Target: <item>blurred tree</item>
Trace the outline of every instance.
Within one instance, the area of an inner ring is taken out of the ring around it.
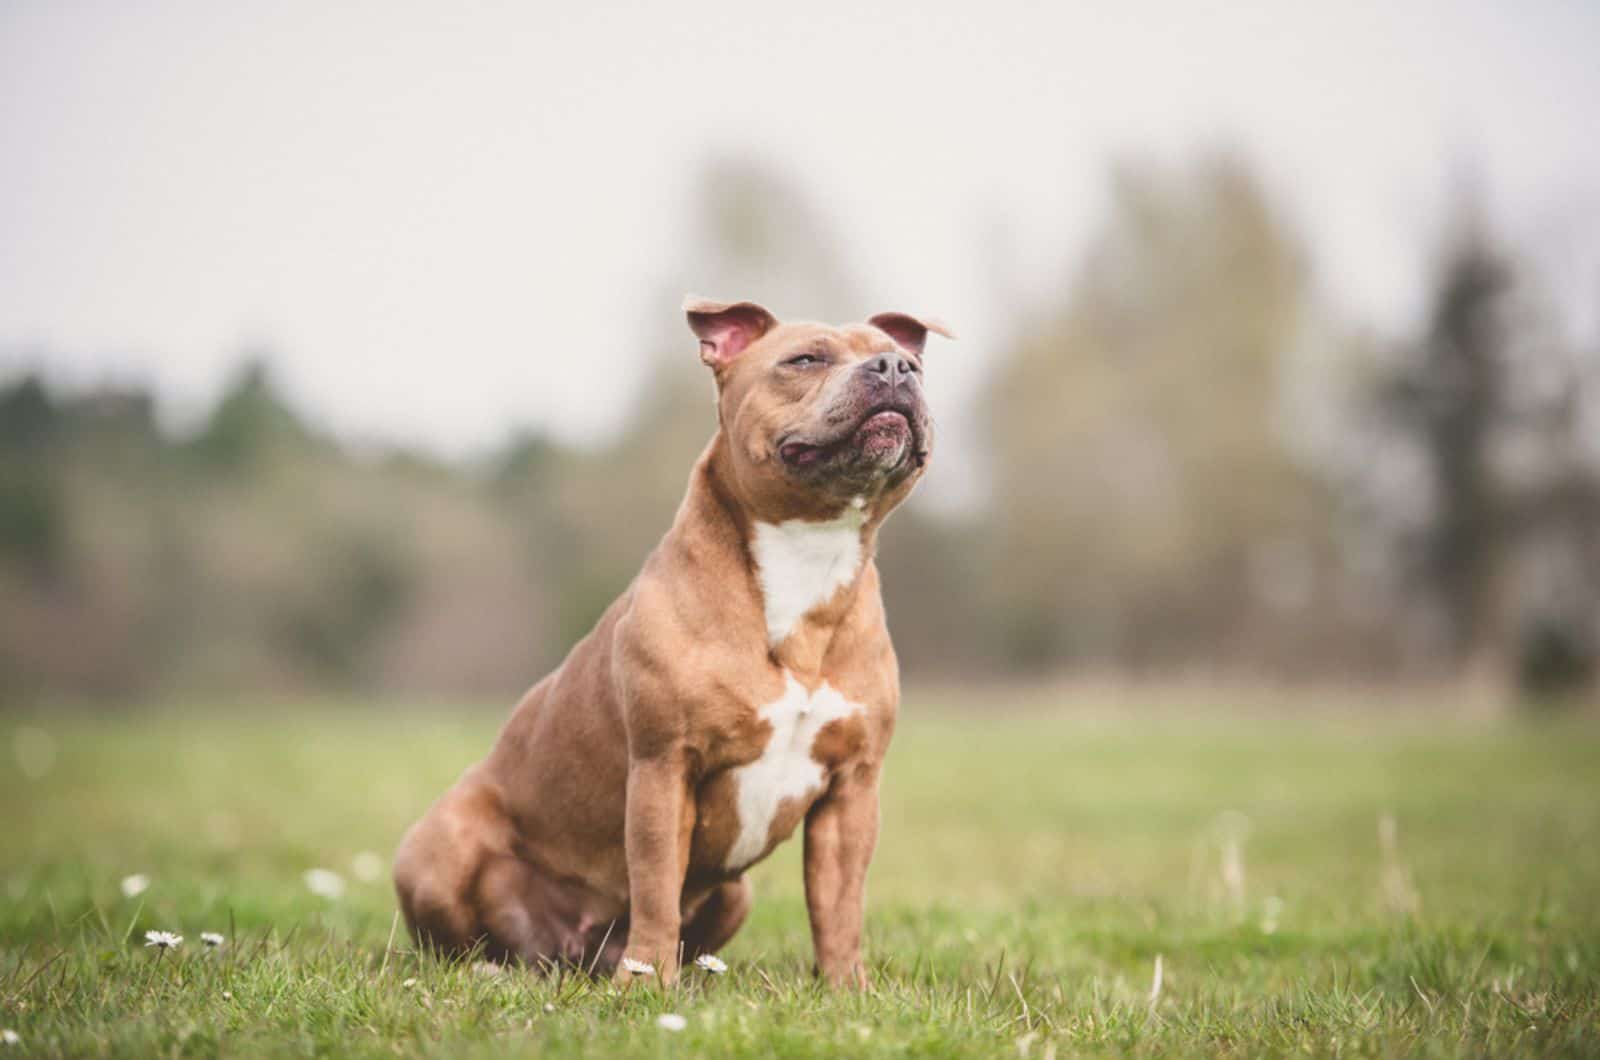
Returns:
[[[304,592],[284,600],[276,618],[277,632],[297,669],[303,669],[312,682],[347,686],[366,676],[378,644],[399,616],[411,588],[412,567],[387,536],[348,532],[321,543],[303,559],[318,575],[304,584]]]
[[[0,389],[0,451],[10,454],[36,452],[52,437],[60,420],[60,416],[39,375],[30,372],[13,383]]]
[[[159,507],[159,439],[151,394],[139,389],[104,387],[66,399],[55,398],[36,377],[23,379],[0,395],[0,644],[0,675],[9,689],[63,689],[100,694],[127,694],[144,686],[152,670],[147,653],[160,627],[149,616],[159,589],[143,574],[153,511]]]
[[[1399,350],[1377,385],[1378,427],[1420,456],[1424,489],[1419,518],[1385,521],[1430,619],[1438,656],[1449,670],[1473,675],[1493,688],[1516,685],[1537,696],[1559,696],[1593,683],[1596,667],[1600,566],[1593,542],[1600,533],[1600,489],[1582,434],[1594,402],[1576,349],[1560,338],[1530,276],[1491,235],[1482,210],[1471,196],[1458,200],[1443,243],[1426,331],[1420,343]]]
[[[189,444],[189,448],[203,463],[219,469],[238,470],[265,458],[274,451],[309,442],[310,433],[282,396],[270,373],[268,357],[262,354],[252,354],[245,361],[206,422]]]
[[[56,435],[60,416],[38,375],[30,374],[0,391],[0,562],[14,563],[30,578],[44,578],[57,570],[65,545],[64,513],[56,475],[47,463],[47,447]]]
[[[1421,447],[1430,487],[1431,514],[1417,536],[1417,571],[1436,608],[1444,653],[1454,664],[1487,663],[1499,638],[1495,632],[1504,530],[1501,509],[1490,474],[1490,448],[1496,423],[1505,411],[1506,305],[1512,270],[1475,220],[1468,220],[1443,258],[1427,332],[1420,346],[1403,358],[1382,391],[1382,402],[1398,429]]]
[[[1236,160],[1221,156],[1173,177],[1125,167],[1113,179],[1110,215],[1060,302],[1029,326],[983,400],[994,460],[990,564],[996,591],[991,611],[1005,631],[1006,653],[1013,663],[1049,668],[1073,661],[1120,665],[1245,661],[1276,636],[1287,614],[1303,618],[1317,589],[1318,564],[1326,550],[1327,496],[1289,460],[1279,415],[1279,362],[1299,330],[1305,283],[1298,248],[1277,220],[1255,181]]]
[[[1513,373],[1524,385],[1511,387],[1512,409],[1498,470],[1507,496],[1506,517],[1515,567],[1515,683],[1530,701],[1545,703],[1567,702],[1600,688],[1600,350],[1587,350],[1550,332],[1533,321],[1534,341],[1513,346]]]
[[[718,297],[748,298],[766,304],[780,316],[793,315],[808,319],[845,320],[862,309],[857,304],[861,291],[846,269],[836,232],[815,206],[782,172],[747,158],[727,156],[712,161],[703,172],[693,199],[691,236],[685,247],[682,268],[685,291],[670,293],[674,306],[686,290]]]
[[[1446,666],[1486,665],[1542,696],[1593,688],[1600,644],[1600,353],[1557,334],[1526,276],[1480,227],[1457,223],[1443,255],[1425,335],[1388,351],[1353,403],[1332,401],[1328,382],[1293,370],[1311,356],[1357,368],[1374,339],[1351,335],[1311,306],[1299,249],[1248,172],[1228,157],[1170,173],[1126,167],[1114,175],[1106,222],[1055,299],[1030,315],[1012,282],[996,281],[1018,337],[982,398],[994,493],[970,512],[940,513],[916,499],[890,522],[879,551],[886,601],[907,677],[1024,667],[1230,667],[1290,675],[1354,664],[1370,675],[1400,655],[1410,601],[1424,601]],[[692,463],[715,429],[714,389],[676,308],[683,291],[759,299],[779,313],[849,321],[875,308],[841,264],[839,246],[818,211],[779,174],[739,160],[710,165],[696,188],[680,267],[645,313],[651,335],[618,437],[580,450],[536,434],[517,435],[487,464],[466,467],[415,453],[357,451],[320,436],[287,402],[261,358],[246,363],[193,437],[164,436],[149,392],[103,387],[63,397],[30,376],[0,388],[0,688],[117,696],[164,689],[357,688],[403,694],[513,696],[560,658],[632,577],[673,516]],[[1337,493],[1300,465],[1315,432],[1352,486]],[[1379,489],[1348,473],[1411,468]],[[1310,431],[1304,410],[1340,407]]]

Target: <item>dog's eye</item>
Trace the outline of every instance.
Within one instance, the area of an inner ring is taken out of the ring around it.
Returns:
[[[816,365],[824,363],[823,359],[817,355],[809,353],[804,353],[793,357],[783,362],[787,365],[801,367]]]

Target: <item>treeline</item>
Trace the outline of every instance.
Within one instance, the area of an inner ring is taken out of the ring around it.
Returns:
[[[1532,270],[1465,203],[1440,238],[1426,326],[1405,341],[1380,341],[1333,316],[1318,292],[1299,238],[1242,164],[1220,157],[1172,173],[1130,168],[1116,174],[1101,231],[1044,303],[1015,305],[1016,336],[1005,350],[961,351],[995,364],[979,402],[987,496],[954,514],[917,501],[893,520],[882,547],[887,600],[904,669],[915,677],[1174,672],[1312,679],[1467,676],[1544,699],[1592,695],[1600,646],[1600,352],[1570,340]],[[250,360],[200,427],[178,438],[158,426],[153,395],[136,389],[57,393],[30,374],[0,388],[0,687],[8,700],[59,694],[125,699],[184,690],[342,690],[507,699],[553,664],[628,580],[669,520],[713,418],[708,384],[681,342],[660,356],[621,437],[595,450],[519,435],[489,459],[462,465],[407,451],[359,453],[305,421],[274,385],[268,360]],[[860,318],[867,305],[835,252],[825,219],[772,173],[732,162],[709,170],[698,193],[683,286],[750,294],[836,319]]]

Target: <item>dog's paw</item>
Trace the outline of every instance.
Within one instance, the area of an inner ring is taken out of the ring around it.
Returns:
[[[827,967],[817,966],[814,973],[831,987],[837,989],[864,991],[869,988],[869,980],[863,962],[855,961]]]

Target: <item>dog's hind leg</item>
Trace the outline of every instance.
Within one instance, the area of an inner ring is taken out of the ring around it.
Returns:
[[[421,850],[417,830],[412,829],[396,856],[394,878],[399,905],[417,945],[444,955],[458,955],[471,949],[483,934],[476,912],[455,864],[443,865],[434,862]]]
[[[480,884],[498,839],[499,810],[492,793],[465,780],[450,791],[408,831],[395,855],[394,882],[400,908],[417,943],[444,955],[460,956],[487,940],[488,931],[479,894]]]
[[[517,960],[532,966],[541,966],[570,956],[562,951],[561,941],[551,929],[548,911],[540,908],[540,888],[535,869],[513,856],[494,856],[487,859],[480,872],[474,895],[479,919],[485,930],[486,956],[495,961]]]

